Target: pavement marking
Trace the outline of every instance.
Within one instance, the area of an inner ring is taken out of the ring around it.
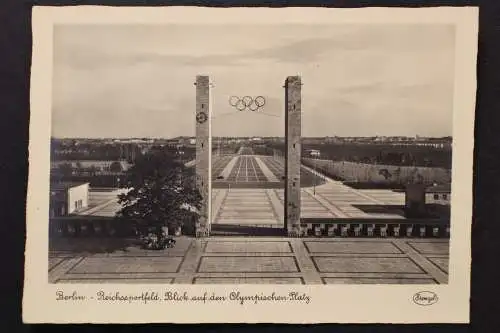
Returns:
[[[327,284],[347,284],[351,285],[368,284],[385,284],[383,285],[391,284],[399,284],[397,285],[404,284],[432,284],[436,282],[432,279],[426,278],[379,278],[381,277],[373,278],[352,278],[354,277],[346,278],[330,278],[326,277],[322,280]]]
[[[212,200],[212,219],[211,223],[217,223],[223,204],[226,199],[228,194],[228,190],[226,189],[220,189],[218,193],[214,200]]]
[[[197,270],[201,259],[206,242],[200,239],[196,239],[192,241],[191,245],[184,258],[183,262],[182,262],[178,271],[179,273],[176,277],[173,283],[178,284],[191,284],[193,277]]]
[[[248,157],[245,157],[245,177],[247,183],[249,181],[248,170]]]
[[[201,277],[195,277],[194,280],[194,284],[293,284],[297,285],[304,283],[300,277],[213,277],[209,278]]]
[[[337,207],[325,199],[322,195],[317,192],[316,191],[316,195],[313,194],[311,189],[304,189],[304,191],[312,197],[316,199],[317,201],[331,212],[331,213],[340,218],[347,218],[350,217]]]
[[[49,283],[56,283],[69,271],[77,265],[82,261],[83,261],[85,257],[80,256],[67,259],[62,262],[50,272],[49,277]]]
[[[210,253],[239,253],[241,256],[241,253],[281,253],[286,254],[289,256],[291,252],[291,248],[288,241],[266,241],[268,242],[260,241],[255,241],[235,242],[227,240],[225,241],[212,241],[208,242],[204,250],[205,254]]]
[[[405,240],[399,239],[394,239],[392,242],[404,252],[419,266],[439,283],[442,284],[448,284],[448,275],[446,274],[434,264],[424,256],[419,253],[411,246]]]
[[[391,242],[389,241],[381,243],[379,242],[372,242],[368,241],[362,242],[338,241],[331,241],[311,240],[313,241],[304,240],[305,247],[307,248],[308,252],[314,255],[321,253],[348,254],[364,255],[366,254],[371,255],[378,254],[385,255],[402,254],[402,251]]]
[[[147,278],[143,279],[131,278],[102,278],[90,279],[80,278],[70,279],[64,278],[59,280],[59,283],[70,284],[83,284],[81,283],[90,284],[103,284],[107,283],[122,284],[171,284],[174,278]]]
[[[303,241],[299,239],[291,239],[290,243],[294,252],[296,261],[299,268],[299,271],[303,273],[303,277],[306,284],[322,284],[323,282],[317,269],[309,254],[304,245]]]
[[[279,182],[278,178],[275,175],[261,159],[260,157],[254,157],[255,160],[265,176],[269,182]]]
[[[260,256],[224,256],[202,256],[200,264],[196,273],[212,273],[233,273],[256,272],[262,273],[285,272],[290,273],[299,272],[299,268],[296,264],[293,255],[285,256],[264,255]]]
[[[447,283],[448,258],[446,254],[445,241],[433,239],[384,239],[376,238],[364,239],[352,238],[340,239],[310,238],[304,239],[276,237],[230,237],[216,236],[209,239],[180,238],[178,243],[181,247],[157,252],[149,259],[151,251],[133,249],[127,252],[119,252],[104,254],[69,254],[73,257],[61,258],[61,251],[50,251],[51,259],[63,260],[48,273],[50,283],[181,283],[185,284],[200,283],[240,283],[261,284],[280,283],[331,284],[366,284],[424,284]],[[435,243],[436,247],[432,249],[430,243]],[[417,251],[428,252],[423,254]],[[177,249],[182,251],[172,252]]]
[[[343,189],[347,190],[349,192],[354,193],[366,199],[375,204],[383,205],[386,203],[379,200],[378,200],[367,194],[352,188],[351,188],[339,181],[334,180],[323,174],[307,166],[303,165],[301,165],[301,167],[316,175],[321,177],[326,180],[327,184],[319,185],[325,188],[333,189],[331,185],[334,185],[336,187],[340,187]]]
[[[228,162],[230,162],[233,157],[231,156],[226,156],[222,157],[216,161],[212,161],[212,176],[214,179],[214,181],[217,181],[217,176],[221,175],[222,171],[227,167]]]
[[[388,255],[385,257],[372,257],[361,255],[357,257],[323,256],[314,256],[313,260],[320,273],[350,273],[354,272],[365,273],[388,273],[425,274],[426,272],[412,260],[408,257],[392,256]]]
[[[271,189],[266,189],[266,194],[272,207],[275,216],[280,224],[284,224],[284,207],[282,203],[279,199],[277,194],[275,190]]]
[[[259,278],[270,278],[287,277],[302,278],[302,274],[299,272],[233,272],[229,274],[224,272],[200,272],[196,274],[196,277],[211,278],[235,277],[236,278],[250,278],[254,279]]]
[[[398,279],[432,279],[428,274],[421,273],[423,274],[415,273],[389,273],[385,272],[379,273],[369,273],[351,272],[347,273],[346,271],[341,273],[323,273],[320,275],[324,278],[362,278],[373,279],[377,278]],[[436,284],[436,282],[432,280],[432,284]]]
[[[214,224],[226,224],[252,226],[267,225],[273,226],[278,226],[282,224],[275,212],[265,189],[259,190],[246,190],[234,189],[230,191],[225,191],[223,200],[221,194],[216,197],[217,203],[220,206],[217,213],[214,218]]]
[[[235,156],[228,162],[226,166],[222,171],[220,175],[224,177],[224,179],[227,179],[231,173],[231,172],[239,158],[238,156]]]
[[[240,156],[241,158],[238,159],[238,167],[234,169],[236,169],[236,174],[233,169],[232,173],[231,171],[231,175],[230,179],[234,174],[234,182],[236,182],[237,183],[240,177],[240,172],[243,164],[242,162],[243,158]]]
[[[72,274],[105,273],[111,274],[132,273],[173,273],[177,272],[183,260],[183,256],[175,257],[167,256],[163,257],[157,256],[112,257],[100,257],[88,256],[67,272]]]
[[[449,270],[449,257],[436,257],[432,256],[434,257],[427,257],[427,259],[437,266],[440,269],[445,273],[448,274]]]

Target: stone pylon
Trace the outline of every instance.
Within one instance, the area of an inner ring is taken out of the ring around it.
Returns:
[[[300,76],[289,76],[285,82],[285,133],[286,146],[285,161],[285,173],[286,177],[285,194],[285,230],[289,236],[301,236],[300,218],[301,210],[301,195],[300,180],[301,158],[301,90],[302,85]]]
[[[211,97],[210,95],[211,85],[209,77],[200,75],[196,77],[196,169],[196,185],[202,196],[201,218],[196,223],[196,237],[206,237],[210,235],[211,225],[211,153],[212,149],[211,132]]]

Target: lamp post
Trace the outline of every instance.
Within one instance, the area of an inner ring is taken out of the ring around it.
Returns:
[[[180,157],[180,161],[183,166],[184,164],[184,160],[183,155],[184,157],[184,151],[182,150],[181,149],[178,153]],[[183,173],[182,171],[180,175],[181,183],[182,184],[183,182]]]
[[[317,155],[315,154],[313,158],[314,164],[314,175],[313,190],[313,194],[316,195],[316,185],[317,169]]]

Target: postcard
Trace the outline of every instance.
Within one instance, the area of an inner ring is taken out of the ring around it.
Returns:
[[[153,8],[79,6],[71,7],[33,7],[33,43],[25,279],[22,316],[26,323],[465,323],[469,321],[471,223],[478,10],[473,7],[331,9],[327,8],[215,8],[175,7]]]

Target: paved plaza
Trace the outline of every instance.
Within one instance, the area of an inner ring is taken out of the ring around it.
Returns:
[[[75,248],[51,252],[49,262],[49,279],[51,283],[147,283],[206,284],[210,283],[229,284],[442,284],[448,282],[448,266],[449,248],[447,240],[427,239],[401,239],[317,238],[297,239],[266,237],[257,238],[241,237],[215,237],[207,239],[198,239],[180,237],[175,248],[158,251],[146,251],[134,246],[108,253],[98,253],[78,252]]]
[[[216,160],[212,172],[214,178],[222,174],[229,176],[224,179],[231,183],[225,188],[214,186],[212,193],[212,208],[213,224],[278,227],[283,226],[284,198],[284,191],[283,187],[266,188],[265,184],[272,184],[272,179],[278,179],[283,172],[283,163],[281,159],[270,156],[241,155],[237,156],[225,156]],[[341,182],[330,179],[303,165],[303,172],[309,176],[318,177],[317,185],[301,186],[301,218],[342,218],[405,219],[402,209],[405,199],[404,193],[387,190],[359,190],[348,187]],[[237,185],[245,182],[260,183],[265,186],[257,188],[239,188]]]
[[[404,219],[404,214],[401,208],[404,204],[404,193],[399,193],[388,190],[356,190],[344,185],[340,182],[332,181],[314,188],[302,188],[301,205],[301,217],[306,218],[365,218],[382,219],[386,218],[399,219]],[[213,224],[225,224],[266,226],[283,226],[284,216],[284,189],[248,189],[233,188],[229,189],[212,189],[212,204]]]
[[[449,240],[445,239],[409,238],[299,238],[240,236],[228,237],[224,233],[204,239],[197,239],[184,236],[177,238],[176,247],[159,251],[148,251],[124,240],[119,246],[104,244],[110,239],[54,239],[49,256],[49,278],[51,283],[101,283],[232,284],[442,284],[448,281]],[[284,225],[284,191],[280,182],[283,165],[281,160],[271,156],[235,155],[218,157],[214,162],[212,173],[215,183],[218,176],[223,174],[226,184],[221,187],[215,186],[212,191],[212,217],[213,229],[221,226],[252,227],[265,227],[280,231]],[[314,182],[315,186],[301,186],[301,218],[360,218],[377,220],[382,218],[403,219],[404,193],[387,190],[360,190],[351,188],[337,181],[326,178],[305,166],[301,166],[310,184],[311,175],[321,178],[321,182]],[[91,206],[80,215],[113,216],[117,207],[116,192],[91,192]],[[249,188],[237,187],[242,183],[251,184]],[[278,182],[279,187],[267,186]],[[264,185],[255,188],[254,184]]]
[[[229,180],[224,188],[214,186],[212,190],[212,208],[213,224],[226,224],[252,226],[282,227],[284,223],[284,193],[283,184],[276,181],[283,170],[283,164],[281,160],[271,156],[238,155],[234,156],[223,156],[215,160],[212,170],[215,185],[217,175],[226,174]],[[381,218],[404,219],[401,208],[404,204],[404,193],[387,190],[360,190],[351,188],[338,181],[332,180],[303,165],[303,170],[309,178],[316,175],[320,180],[317,186],[301,186],[301,218]],[[89,207],[77,214],[83,216],[113,217],[120,207],[117,201],[117,195],[124,192],[124,189],[91,189],[89,196]],[[252,185],[250,188],[239,188],[238,185],[246,183]],[[268,184],[277,184],[280,186],[268,188]],[[252,187],[259,184],[263,187]],[[308,183],[312,184],[308,178]]]

